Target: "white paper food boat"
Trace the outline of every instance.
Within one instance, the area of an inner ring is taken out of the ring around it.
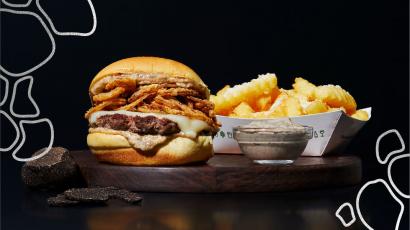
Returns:
[[[296,123],[313,127],[313,137],[308,144],[302,155],[305,156],[322,156],[331,153],[342,153],[344,149],[363,126],[366,122],[352,118],[341,111],[333,111],[335,112],[330,112],[311,115],[307,115],[294,117],[290,117],[291,120]],[[259,119],[235,118],[217,115],[217,119],[222,125],[219,131],[213,140],[214,152],[217,153],[225,153],[242,154],[238,144],[234,138],[233,140],[233,127],[244,125],[256,120],[262,120]],[[371,116],[371,107],[364,109],[369,115],[369,120]]]

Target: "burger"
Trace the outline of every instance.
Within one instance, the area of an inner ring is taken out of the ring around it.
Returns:
[[[93,78],[88,91],[93,106],[86,112],[85,117],[89,122],[89,132],[87,138],[87,143],[90,149],[99,161],[125,165],[177,165],[205,161],[213,156],[212,137],[217,133],[220,126],[216,119],[214,111],[214,105],[209,101],[210,91],[198,75],[189,67],[176,61],[155,57],[133,57],[114,62],[103,69]]]

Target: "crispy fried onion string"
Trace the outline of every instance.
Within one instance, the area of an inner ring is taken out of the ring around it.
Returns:
[[[188,88],[168,88],[166,84],[153,84],[140,86],[127,100],[124,98],[117,98],[124,96],[124,92],[126,92],[134,86],[131,80],[125,78],[123,79],[120,78],[106,85],[105,89],[110,91],[93,96],[93,101],[98,104],[90,109],[85,115],[87,119],[92,113],[105,109],[116,110],[123,110],[145,112],[151,112],[166,113],[186,116],[204,121],[211,125],[212,127],[217,129],[219,125],[216,120],[213,105],[210,101],[198,98],[201,97],[200,93],[195,90]]]
[[[191,89],[185,88],[171,88],[165,89],[167,88],[163,88],[158,90],[158,95],[160,95],[164,97],[168,97],[185,96],[191,96],[198,97],[199,95],[200,94],[196,91]]]
[[[136,100],[145,94],[154,92],[158,95],[165,97],[173,97],[180,96],[184,97],[191,96],[196,97],[200,96],[198,92],[194,90],[185,88],[165,88],[165,85],[152,84],[154,85],[145,86],[141,87],[140,90],[136,91],[128,100],[128,102],[132,102]]]
[[[193,108],[201,111],[206,114],[208,114],[209,117],[213,117],[215,116],[213,111],[214,107],[214,106],[210,101],[201,99],[195,97],[189,96],[187,96],[188,101],[188,105],[191,104],[193,105]]]
[[[132,110],[141,103],[147,98],[151,96],[155,95],[155,93],[149,93],[151,94],[146,94],[140,97],[134,101],[129,104],[126,105],[118,108],[115,110]]]
[[[88,119],[92,113],[102,110],[107,107],[112,106],[119,106],[124,105],[126,104],[126,100],[122,98],[116,98],[118,99],[113,99],[105,101],[102,102],[93,107],[86,112],[85,117],[86,118]]]
[[[160,87],[158,84],[151,84],[153,85],[145,86],[140,87],[140,89],[132,94],[128,100],[129,103],[133,102],[140,98],[142,96],[146,94],[149,94],[156,93]]]
[[[110,82],[105,85],[105,90],[111,90],[117,87],[121,87],[126,89],[127,90],[131,91],[131,90],[135,91],[136,87],[137,87],[136,80],[128,78],[122,77],[124,78],[119,78],[114,80]]]
[[[182,103],[177,100],[168,98],[169,99],[166,99],[159,95],[157,95],[149,105],[143,106],[143,110],[148,111],[145,109],[150,109],[154,110],[158,112],[164,112],[172,114],[181,115],[186,116],[205,121],[206,122],[212,126],[215,126],[216,122],[211,118],[202,112],[189,107],[189,106]],[[138,112],[141,107],[138,107],[137,110]]]
[[[93,102],[97,103],[100,102],[108,100],[115,98],[116,98],[121,95],[121,94],[125,92],[125,88],[121,87],[117,87],[108,92],[98,94],[93,96]]]

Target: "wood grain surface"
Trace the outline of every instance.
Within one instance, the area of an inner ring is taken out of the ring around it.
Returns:
[[[114,186],[135,191],[158,192],[258,192],[287,191],[336,187],[358,184],[361,179],[361,160],[355,156],[335,156],[323,158],[319,157],[301,157],[291,165],[261,165],[255,164],[247,158],[241,155],[216,155],[206,163],[193,165],[148,167],[124,166],[112,165],[98,162],[88,150],[72,152],[73,157],[78,164],[85,179],[89,186]]]

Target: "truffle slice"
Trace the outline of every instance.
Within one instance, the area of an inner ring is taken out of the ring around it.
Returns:
[[[113,198],[122,200],[128,203],[134,204],[140,202],[142,199],[142,197],[136,193],[123,189],[118,189],[116,190],[112,190],[110,196],[110,198]]]
[[[70,200],[66,198],[64,194],[59,194],[55,197],[51,197],[47,199],[47,203],[51,206],[60,207],[66,206],[70,206],[75,205],[79,203],[79,201]]]
[[[64,194],[68,199],[83,202],[97,203],[101,202],[105,202],[109,200],[110,196],[110,191],[106,189],[102,188],[75,188],[64,191]]]
[[[59,196],[49,198],[47,203],[51,206],[66,206],[80,204],[105,204],[110,199],[119,199],[131,204],[136,204],[142,200],[142,197],[136,193],[127,190],[114,187],[95,187],[93,188],[74,188],[67,190],[62,194],[57,195]]]

